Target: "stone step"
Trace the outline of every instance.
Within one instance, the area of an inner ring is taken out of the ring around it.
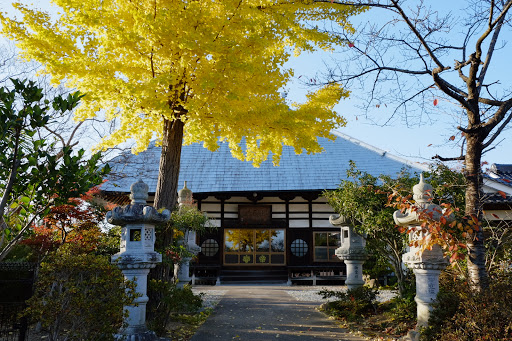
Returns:
[[[220,273],[220,279],[221,283],[263,283],[285,283],[288,279],[288,275],[286,270],[243,270],[235,269],[231,270],[223,269]]]

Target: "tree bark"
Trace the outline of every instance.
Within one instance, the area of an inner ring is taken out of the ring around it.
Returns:
[[[478,132],[473,134],[467,134],[467,149],[465,157],[465,176],[467,183],[465,212],[468,217],[475,218],[478,222],[482,221],[482,176],[481,167],[482,145],[482,139]],[[467,244],[468,248],[468,276],[472,290],[481,291],[487,289],[489,284],[488,276],[485,264],[485,255],[484,236],[482,227],[477,225],[474,230],[473,234],[469,239]]]
[[[164,208],[172,211],[176,205],[177,201],[178,182],[183,135],[184,124],[180,119],[170,120],[165,119],[164,124],[162,146],[159,168],[159,173],[155,195],[154,206],[157,210]],[[155,247],[160,253],[164,249],[172,244],[173,238],[173,230],[170,224],[160,226],[156,228],[156,236]],[[169,281],[173,278],[173,272],[170,266],[166,264],[160,264],[151,271],[150,278],[158,280]]]
[[[170,120],[165,119],[164,122],[162,148],[159,167],[159,174],[155,196],[154,205],[156,209],[166,208],[172,211],[177,202],[178,180],[180,165],[184,123],[180,119]]]

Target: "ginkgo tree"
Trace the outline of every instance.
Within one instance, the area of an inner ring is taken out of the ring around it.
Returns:
[[[16,2],[12,6],[21,13],[20,20],[1,13],[2,33],[17,42],[23,58],[39,62],[42,66],[42,73],[51,74],[53,81],[87,93],[76,113],[76,119],[81,120],[102,115],[119,123],[119,128],[101,141],[100,148],[112,147],[130,139],[137,141],[133,152],[143,152],[153,138],[163,146],[154,206],[172,208],[175,204],[182,143],[202,142],[207,149],[215,150],[220,140],[229,143],[233,156],[253,162],[257,166],[271,154],[274,163],[278,164],[283,145],[293,146],[296,152],[321,152],[317,137],[328,137],[331,130],[345,125],[345,119],[333,110],[334,104],[350,94],[338,84],[327,85],[307,95],[306,103],[289,105],[280,93],[294,72],[282,67],[292,54],[346,43],[340,36],[318,29],[315,23],[331,21],[346,31],[353,31],[348,17],[363,12],[364,8],[304,2],[264,0],[220,0],[206,1],[184,0],[143,0],[129,1],[107,0],[52,0],[59,9],[57,16]]]

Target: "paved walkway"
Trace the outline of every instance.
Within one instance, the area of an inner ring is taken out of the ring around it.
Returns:
[[[201,326],[190,341],[209,341],[214,340],[227,341],[231,340],[250,341],[260,341],[273,340],[277,341],[318,340],[363,341],[363,338],[350,333],[345,329],[338,327],[334,321],[330,320],[323,314],[315,310],[319,303],[300,301],[288,294],[289,290],[302,290],[296,287],[282,286],[253,285],[249,286],[233,285],[224,285],[212,287],[194,287],[198,290],[205,292],[209,290],[226,290],[221,300],[205,323]]]

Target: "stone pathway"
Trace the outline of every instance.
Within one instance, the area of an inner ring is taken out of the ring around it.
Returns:
[[[319,302],[300,301],[288,294],[289,290],[301,290],[295,287],[270,285],[224,285],[212,287],[196,287],[193,291],[202,291],[215,290],[217,294],[221,291],[225,291],[211,316],[207,320],[198,330],[190,341],[208,341],[215,340],[226,341],[230,340],[251,341],[260,341],[273,340],[278,341],[317,340],[361,341],[365,338],[352,334],[348,331],[337,326],[335,322],[329,319],[323,314],[314,309],[318,307]]]

